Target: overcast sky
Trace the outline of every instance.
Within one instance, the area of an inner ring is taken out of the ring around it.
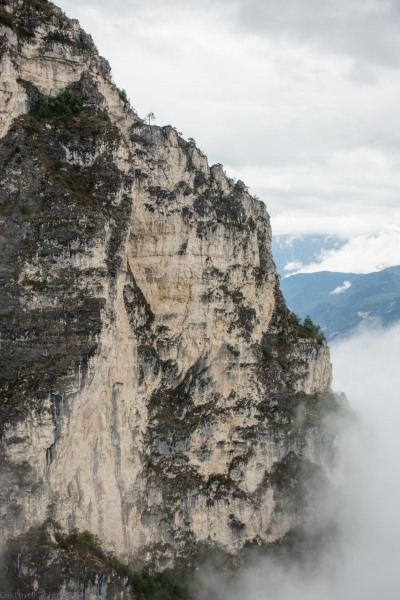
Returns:
[[[229,175],[242,179],[266,204],[271,217],[274,233],[335,233],[345,237],[362,236],[356,247],[367,248],[366,256],[373,255],[376,243],[384,248],[383,265],[400,264],[400,198],[400,0],[147,0],[59,0],[59,4],[68,15],[79,19],[84,29],[91,33],[101,53],[110,61],[117,85],[126,90],[133,106],[141,117],[153,110],[158,125],[173,124],[186,137],[193,137],[212,163],[221,161]],[[349,270],[341,260],[342,270]]]

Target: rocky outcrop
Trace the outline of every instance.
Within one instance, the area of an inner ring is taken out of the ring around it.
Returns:
[[[281,538],[304,518],[305,483],[313,465],[330,470],[333,434],[323,426],[323,412],[331,406],[329,352],[324,340],[300,326],[285,307],[271,254],[271,230],[264,204],[250,195],[243,183],[230,180],[219,165],[209,166],[203,153],[180,137],[174,128],[144,125],[112,82],[108,63],[99,57],[89,36],[46,0],[3,0],[1,4],[0,176],[1,312],[1,425],[0,490],[2,539],[10,539],[50,519],[68,529],[88,530],[126,561],[160,568],[186,561],[202,545],[218,545],[230,552],[239,551],[247,541],[269,542]]]

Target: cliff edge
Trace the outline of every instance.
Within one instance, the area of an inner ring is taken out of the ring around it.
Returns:
[[[171,128],[144,125],[112,81],[109,66],[77,23],[45,0],[1,0],[0,5],[0,84],[1,406],[0,487],[2,540],[13,539],[46,522],[58,523],[66,531],[89,531],[125,562],[159,569],[187,561],[200,546],[217,546],[235,554],[248,543],[275,542],[302,522],[309,478],[317,467],[330,470],[334,436],[322,423],[332,377],[326,341],[300,326],[284,305],[271,253],[271,228],[264,204],[250,195],[243,183],[230,180],[219,165],[209,166],[206,156]]]

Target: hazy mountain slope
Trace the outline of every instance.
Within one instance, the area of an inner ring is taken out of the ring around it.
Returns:
[[[281,286],[289,307],[301,317],[309,314],[316,323],[320,324],[328,338],[348,333],[365,321],[372,321],[377,320],[384,325],[388,325],[400,319],[400,267],[392,267],[382,271],[368,274],[361,274],[322,272],[295,275],[282,279]]]

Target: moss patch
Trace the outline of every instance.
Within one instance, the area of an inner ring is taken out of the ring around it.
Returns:
[[[8,12],[4,10],[0,10],[0,24],[10,28],[12,28],[14,24],[13,16]]]
[[[31,108],[30,115],[40,122],[44,121],[53,126],[64,143],[76,141],[81,142],[102,136],[108,141],[118,140],[120,136],[118,130],[112,126],[107,112],[98,109],[91,98],[86,97],[84,92],[79,85],[75,85],[53,98],[40,95]],[[34,123],[29,123],[31,132],[36,128]]]
[[[84,41],[79,41],[70,39],[69,37],[63,34],[58,31],[53,31],[48,33],[45,39],[46,42],[54,43],[58,43],[82,50],[89,49],[90,47],[88,43]]]

